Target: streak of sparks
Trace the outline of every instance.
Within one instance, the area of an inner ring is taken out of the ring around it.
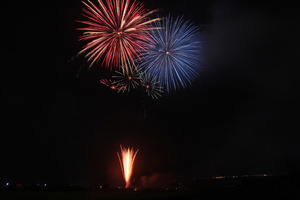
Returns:
[[[133,150],[135,149],[131,148],[122,147],[122,145],[120,145],[121,155],[117,152],[117,153],[119,160],[123,176],[126,183],[125,187],[128,188],[130,185],[130,181],[132,174],[133,166],[135,159],[135,158],[139,150],[135,151]]]

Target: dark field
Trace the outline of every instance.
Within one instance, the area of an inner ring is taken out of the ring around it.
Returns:
[[[290,177],[275,177],[264,179],[223,180],[203,181],[198,183],[197,187],[181,190],[177,190],[161,191],[157,190],[141,191],[126,190],[120,189],[106,189],[102,190],[93,188],[78,189],[62,188],[53,188],[49,187],[45,189],[39,188],[2,188],[0,191],[0,200],[118,200],[116,199],[125,200],[143,200],[141,199],[150,200],[154,199],[161,200],[226,200],[254,200],[258,199],[285,200],[296,200],[300,199],[300,179],[297,177],[288,176]]]
[[[94,191],[0,191],[0,199],[3,200],[69,200],[118,200],[116,199],[125,200],[130,199],[135,200],[139,200],[146,199],[150,200],[154,199],[163,200],[172,200],[170,199],[178,200],[182,199],[183,200],[210,200],[219,199],[217,200],[226,199],[239,199],[243,200],[248,199],[254,199],[258,198],[263,199],[283,199],[287,200],[291,199],[295,200],[300,198],[295,194],[290,193],[287,191],[279,191],[272,190],[268,191],[246,191],[222,192],[218,191],[202,192],[191,191],[179,192],[174,191],[154,192],[145,192],[147,191],[139,192],[132,192]]]
[[[130,191],[132,192],[120,191],[121,192],[113,191],[1,191],[1,200],[4,199],[15,200],[13,199],[39,200],[37,199],[52,200],[58,199],[65,200],[92,200],[101,199],[105,200],[120,199],[131,199],[135,200],[142,199],[197,199],[196,196],[187,192],[144,192],[146,191],[140,192],[136,192]]]

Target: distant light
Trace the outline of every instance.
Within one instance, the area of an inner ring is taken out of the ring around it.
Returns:
[[[117,88],[114,86],[115,85],[111,86],[111,89],[115,90]]]
[[[100,189],[102,189],[102,186],[100,186]]]
[[[46,185],[48,184],[44,184],[44,187],[48,186]]]
[[[9,186],[9,182],[8,183],[7,181],[6,186]]]

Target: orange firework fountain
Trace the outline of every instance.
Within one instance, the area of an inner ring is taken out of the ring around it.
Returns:
[[[124,179],[126,183],[126,186],[124,187],[128,188],[130,185],[130,180],[132,173],[134,161],[137,154],[139,150],[138,150],[135,152],[133,148],[126,148],[121,146],[123,145],[120,145],[121,152],[121,156],[117,151],[117,153],[119,160],[120,164]]]

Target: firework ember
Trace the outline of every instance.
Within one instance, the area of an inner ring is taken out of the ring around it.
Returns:
[[[137,154],[139,150],[135,151],[133,150],[135,149],[131,148],[122,147],[122,145],[120,145],[121,155],[117,152],[117,153],[119,160],[120,164],[124,179],[126,183],[126,186],[124,187],[128,188],[130,185],[130,181],[132,173],[134,161]]]

